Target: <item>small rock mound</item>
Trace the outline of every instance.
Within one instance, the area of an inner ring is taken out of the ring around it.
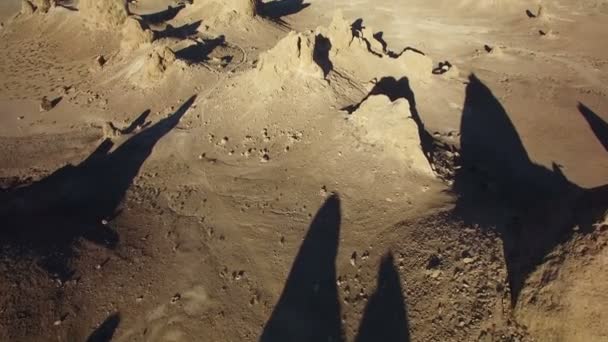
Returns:
[[[129,14],[126,0],[79,0],[79,11],[93,26],[105,29],[113,29],[122,25],[126,20]]]
[[[350,120],[357,128],[362,139],[372,145],[379,146],[388,157],[406,162],[410,168],[423,174],[433,176],[434,174],[429,163],[422,150],[417,124],[412,118],[408,101],[402,97],[392,102],[387,95],[372,95],[367,98],[351,116]]]
[[[276,46],[261,55],[256,69],[261,72],[267,72],[279,75],[279,76],[294,72],[308,75],[316,77],[323,78],[323,71],[314,61],[315,38],[310,34],[304,34],[291,31],[288,35],[278,42]]]
[[[144,67],[145,77],[146,81],[154,82],[159,80],[163,77],[166,70],[175,62],[176,58],[175,54],[171,49],[167,47],[162,48],[154,51],[149,55]]]
[[[42,13],[47,13],[50,9],[52,7],[51,0],[33,0],[33,3],[36,8],[36,11]]]
[[[153,40],[153,32],[144,24],[137,19],[132,17],[130,17],[125,19],[124,24],[122,28],[122,33],[121,50],[124,52],[129,52],[134,50],[145,44],[150,44]]]
[[[22,0],[22,4],[20,13],[23,15],[30,15],[34,13],[36,9],[35,7],[30,1],[26,0]]]

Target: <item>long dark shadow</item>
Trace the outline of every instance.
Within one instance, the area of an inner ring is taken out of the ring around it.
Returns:
[[[578,107],[580,112],[583,116],[599,141],[604,147],[608,153],[608,122],[604,121],[599,115],[594,112],[589,108],[583,104],[579,102]]]
[[[216,47],[221,46],[225,44],[225,36],[221,35],[217,37],[210,39],[204,39],[202,43],[197,43],[184,48],[175,52],[176,58],[186,61],[188,63],[199,63],[207,61],[209,59],[209,55]]]
[[[150,113],[150,110],[146,110],[131,123],[127,128],[120,130],[122,134],[129,134],[133,133],[136,129],[141,129],[146,127],[150,124],[146,120]]]
[[[310,3],[305,3],[304,0],[276,0],[274,1],[268,1],[266,2],[258,1],[258,14],[262,17],[273,21],[283,26],[287,26],[287,24],[282,18],[299,12],[306,8],[310,6]]]
[[[178,27],[174,27],[170,25],[166,25],[165,30],[153,31],[155,40],[165,38],[174,38],[185,39],[198,33],[198,29],[203,21],[199,20],[192,23],[183,25]]]
[[[114,334],[120,323],[121,318],[119,313],[114,313],[107,318],[87,339],[86,342],[111,342]]]
[[[175,18],[180,11],[185,8],[185,5],[181,4],[175,7],[169,6],[166,9],[155,13],[140,15],[143,21],[149,24],[156,24],[164,22]]]
[[[376,289],[374,293],[370,298],[366,306],[355,342],[373,342],[377,341],[390,342],[410,342],[409,325],[405,303],[399,275],[394,265],[394,259],[392,253],[388,252],[382,259],[378,273]]]
[[[490,90],[474,75],[470,75],[467,87],[461,125],[460,167],[456,173],[453,189],[458,196],[455,212],[466,221],[479,227],[498,231],[502,239],[511,294],[511,304],[515,306],[527,278],[557,245],[571,238],[574,225],[582,224],[589,228],[595,214],[580,206],[583,201],[598,203],[590,194],[602,190],[581,188],[567,179],[556,164],[551,169],[535,164],[529,157],[517,132],[506,111]],[[581,229],[584,233],[590,229]]]
[[[293,264],[281,296],[263,330],[260,341],[265,342],[282,342],[286,341],[299,342],[333,341],[338,342],[344,340],[341,324],[339,299],[336,282],[336,268],[335,263],[339,241],[341,217],[340,201],[338,195],[331,195],[319,210],[312,222]]]
[[[196,98],[193,96],[180,107],[174,114],[139,132],[131,137],[112,152],[113,142],[108,139],[104,140],[91,155],[78,165],[68,165],[54,172],[49,176],[29,185],[7,190],[0,194],[0,220],[4,223],[0,231],[0,246],[5,247],[14,257],[33,256],[44,269],[62,279],[69,279],[73,273],[69,265],[79,239],[85,239],[108,248],[114,248],[119,239],[116,231],[104,223],[111,220],[120,210],[121,203],[138,172],[158,141],[176,126]],[[147,113],[143,113],[135,122],[143,122]]]

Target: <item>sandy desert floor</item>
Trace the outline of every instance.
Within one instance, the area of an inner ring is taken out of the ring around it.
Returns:
[[[608,100],[608,0],[375,0],[267,0],[256,3],[249,0],[73,0],[2,0],[0,10],[0,341],[281,341],[608,341]]]

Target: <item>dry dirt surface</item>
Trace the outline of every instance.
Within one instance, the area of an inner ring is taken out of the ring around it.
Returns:
[[[425,341],[608,341],[608,125],[608,1],[604,0],[131,0],[1,0],[0,9],[0,341],[175,342],[198,341],[324,342]]]

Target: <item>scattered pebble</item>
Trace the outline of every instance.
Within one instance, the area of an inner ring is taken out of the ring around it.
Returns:
[[[234,271],[232,275],[234,280],[237,281],[238,281],[244,278],[245,276],[245,271],[241,270],[242,271]]]
[[[104,68],[103,67],[106,63],[107,62],[104,56],[102,55],[98,55],[95,60],[99,68]]]
[[[171,304],[175,304],[177,302],[181,299],[181,295],[178,293],[176,293],[171,299]]]
[[[327,197],[328,193],[327,188],[326,186],[322,186],[320,190],[320,193],[321,197]]]
[[[427,265],[427,269],[434,269],[441,265],[441,260],[439,256],[436,254],[432,254],[429,258]]]
[[[352,266],[356,266],[356,262],[357,256],[356,250],[355,252],[353,252],[350,259],[350,263]]]
[[[40,111],[49,111],[53,108],[53,104],[52,101],[48,100],[49,99],[45,96],[41,99],[40,106]]]

